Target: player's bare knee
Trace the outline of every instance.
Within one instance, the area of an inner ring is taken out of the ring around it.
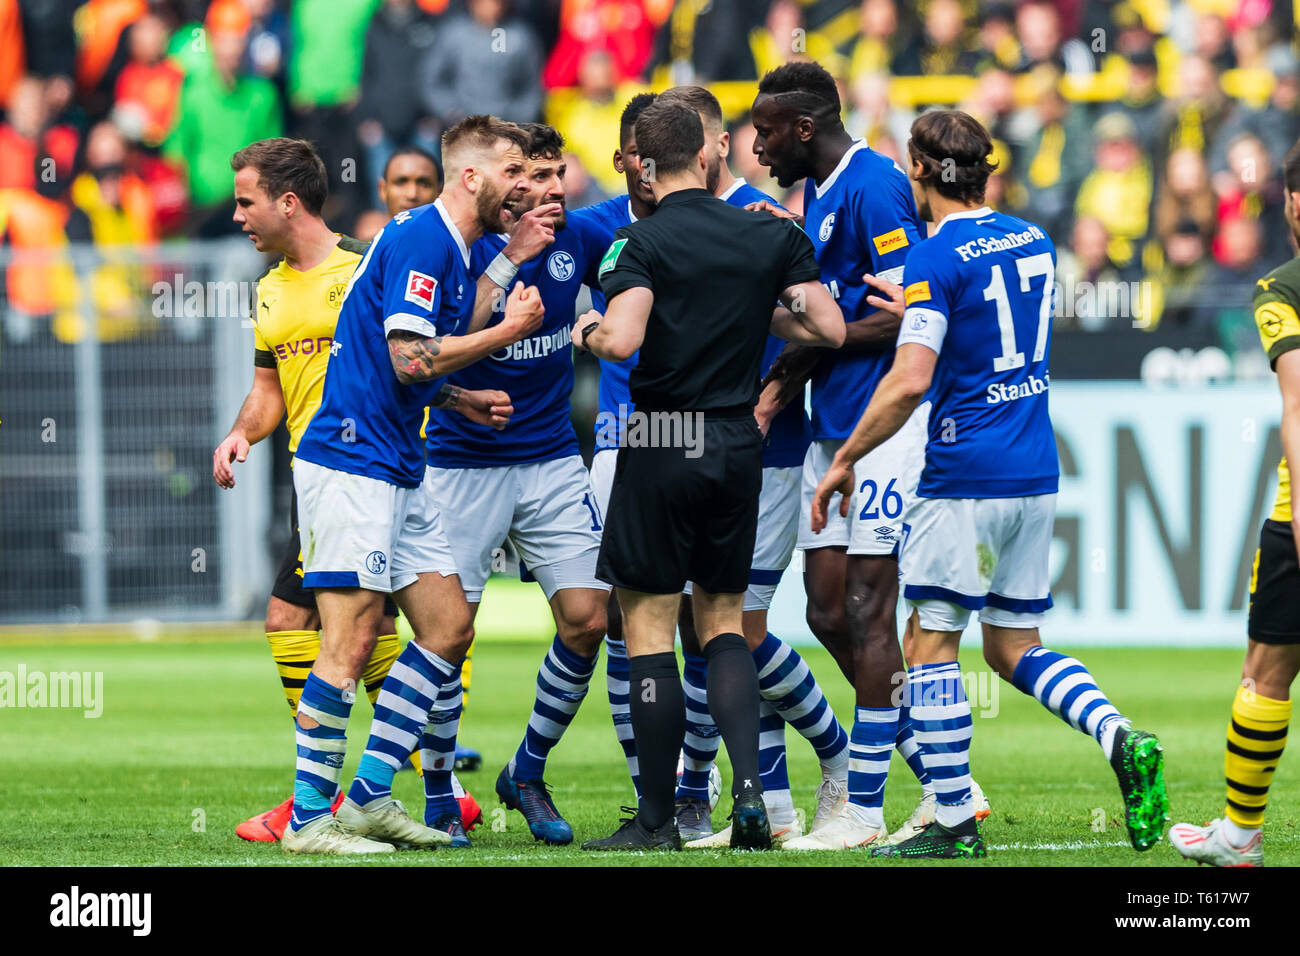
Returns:
[[[319,630],[319,617],[313,608],[302,607],[272,596],[268,604],[265,622],[265,630],[269,633],[303,630]]]
[[[847,626],[846,615],[843,608],[832,608],[809,601],[806,613],[806,620],[811,632],[822,641],[831,640],[845,633]]]

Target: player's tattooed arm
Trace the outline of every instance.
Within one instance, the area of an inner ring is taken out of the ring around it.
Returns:
[[[436,378],[442,373],[435,369],[435,360],[442,350],[443,336],[430,337],[403,330],[394,330],[388,334],[387,339],[391,362],[400,384],[407,385]]]
[[[443,384],[438,393],[430,403],[431,407],[447,409],[455,409],[459,404],[463,392],[460,387],[448,384]]]

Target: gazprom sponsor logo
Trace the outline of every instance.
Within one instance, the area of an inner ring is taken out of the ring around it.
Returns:
[[[996,405],[1014,401],[1031,396],[1044,394],[1048,391],[1050,383],[1050,374],[1046,374],[1041,378],[1031,374],[1026,380],[1018,384],[1010,385],[999,383],[993,383],[988,386],[986,392],[986,404],[991,405]]]
[[[500,362],[513,361],[526,361],[544,358],[571,346],[571,325],[567,324],[551,333],[522,340],[493,353],[490,358]]]

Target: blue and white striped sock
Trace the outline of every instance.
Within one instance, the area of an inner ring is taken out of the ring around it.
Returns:
[[[613,722],[618,740],[623,750],[629,773],[639,804],[640,794],[640,782],[638,758],[631,723],[629,699],[629,664],[625,642],[605,637],[607,693]]]
[[[509,775],[514,781],[525,782],[543,779],[547,757],[567,729],[587,692],[597,657],[582,657],[565,646],[557,634],[538,671],[536,697],[525,735],[509,765]]]
[[[835,716],[822,690],[801,656],[788,644],[769,632],[753,653],[759,678],[760,693],[786,721],[810,742],[825,770],[832,773],[845,770],[849,757],[849,738]]]
[[[448,812],[458,813],[459,808],[453,792],[452,777],[455,761],[456,740],[463,704],[463,691],[459,666],[451,679],[443,685],[429,714],[429,720],[421,737],[420,756],[425,794],[425,823],[430,826],[440,816]]]
[[[922,785],[923,796],[934,792],[933,784],[925,767],[915,740],[910,711],[910,707],[905,704],[900,707],[900,717],[896,748],[918,780]]]
[[[683,772],[677,786],[676,797],[695,797],[707,801],[709,771],[716,758],[720,745],[719,731],[708,709],[706,684],[707,672],[707,660],[702,656],[684,653],[683,684],[686,715],[686,731],[683,748]]]
[[[392,666],[382,685],[376,701],[370,736],[347,797],[361,807],[374,800],[390,796],[393,777],[419,744],[440,690],[445,683],[455,681],[459,668],[411,640]]]
[[[936,817],[945,826],[956,827],[973,816],[969,756],[972,732],[971,709],[964,690],[959,664],[955,661],[911,667],[908,673],[908,698],[915,739],[926,769],[934,786],[937,800]]]
[[[854,724],[850,738],[850,755],[848,777],[848,802],[858,808],[858,819],[878,826],[883,825],[883,804],[886,779],[897,735],[899,712],[897,707],[883,708],[856,707]]]
[[[794,810],[787,765],[785,735],[786,722],[768,701],[761,699],[759,713],[759,770],[765,807],[774,826],[787,824],[793,819]]]
[[[1130,724],[1103,694],[1084,665],[1078,660],[1037,645],[1024,653],[1013,672],[1012,683],[1017,689],[1035,698],[1046,708],[1076,729],[1095,738],[1109,761],[1116,731]]]
[[[316,722],[316,726],[307,730],[296,720],[296,763],[293,810],[290,825],[295,832],[311,821],[330,813],[331,804],[338,790],[346,749],[346,726],[355,694],[333,686],[311,671],[307,677],[297,709],[298,719],[305,717]]]

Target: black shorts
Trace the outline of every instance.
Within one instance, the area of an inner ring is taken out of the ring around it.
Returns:
[[[302,587],[303,575],[298,520],[296,488],[291,493],[290,531],[291,535],[279,565],[271,592],[272,596],[296,606],[315,609],[316,602],[313,590]],[[398,608],[390,595],[385,595],[384,616],[397,617]]]
[[[1254,641],[1270,644],[1300,644],[1300,571],[1291,523],[1271,520],[1264,521],[1252,576],[1247,635]]]
[[[623,447],[619,450],[596,572],[598,578],[617,587],[649,593],[664,594],[679,592],[687,580],[710,593],[743,593],[748,585],[754,547],[762,476],[761,435],[751,414],[743,418],[705,419],[698,457],[688,458],[684,448]]]

